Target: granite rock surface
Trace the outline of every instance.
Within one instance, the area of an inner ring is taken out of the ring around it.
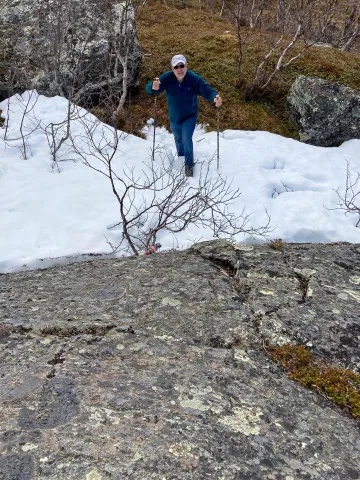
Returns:
[[[286,245],[282,252],[266,246],[233,245],[224,241],[198,243],[189,251],[161,253],[147,257],[101,260],[0,276],[0,480],[206,479],[331,480],[360,479],[360,423],[325,398],[289,380],[285,372],[269,358],[265,346],[289,343],[307,345],[312,351],[337,365],[344,365],[356,371],[360,369],[360,251],[359,246],[350,244],[312,245]]]

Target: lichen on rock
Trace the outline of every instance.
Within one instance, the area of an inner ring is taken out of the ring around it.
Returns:
[[[185,480],[208,478],[229,480],[237,478],[285,480],[291,478],[338,480],[360,478],[358,460],[360,456],[359,425],[346,406],[339,407],[324,390],[307,388],[306,373],[311,373],[310,384],[319,373],[309,367],[303,371],[302,384],[288,377],[288,372],[279,358],[271,357],[271,351],[286,352],[300,348],[334,368],[355,389],[360,362],[359,348],[360,320],[357,296],[360,290],[356,272],[360,270],[359,246],[348,244],[286,244],[278,251],[265,244],[240,249],[225,241],[199,243],[188,251],[160,253],[147,258],[107,259],[0,276],[1,311],[0,330],[0,477],[7,480],[112,479],[156,480],[166,478]],[[329,370],[327,378],[335,378],[335,373]]]

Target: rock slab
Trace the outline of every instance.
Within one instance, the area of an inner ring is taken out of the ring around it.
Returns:
[[[265,345],[289,343],[307,344],[314,354],[359,370],[360,302],[360,246],[345,244],[321,245],[287,245],[283,251],[272,250],[269,246],[234,246],[226,241],[200,243],[187,252],[171,252],[144,257],[94,261],[0,276],[0,480],[206,479],[293,480],[327,479],[331,480],[360,479],[360,424],[325,398],[294,383],[268,356]]]

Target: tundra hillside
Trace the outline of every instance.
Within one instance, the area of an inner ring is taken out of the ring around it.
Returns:
[[[285,109],[285,101],[291,84],[298,75],[308,75],[338,82],[360,91],[360,56],[358,44],[355,43],[350,52],[327,46],[311,46],[296,60],[277,74],[270,85],[260,94],[254,94],[249,98],[238,81],[238,62],[239,52],[238,31],[230,16],[219,15],[221,6],[213,13],[199,8],[199,4],[189,7],[183,4],[179,7],[159,2],[149,1],[137,7],[137,32],[142,47],[143,55],[140,86],[130,97],[126,115],[119,126],[125,130],[137,134],[148,119],[154,116],[154,99],[148,96],[144,89],[147,82],[169,68],[169,60],[173,54],[180,52],[188,56],[190,68],[204,77],[212,86],[220,91],[225,104],[220,110],[220,129],[263,130],[298,139],[296,128]],[[242,53],[242,73],[245,84],[250,82],[252,73],[257,65],[269,50],[269,45],[275,41],[276,32],[243,25],[241,29],[241,36],[247,41]],[[199,122],[206,124],[209,131],[216,129],[216,116],[211,106],[200,98],[200,111]],[[157,99],[157,124],[168,127],[165,97]],[[294,47],[292,55],[297,55],[304,48],[304,41],[299,41]],[[106,119],[106,114],[99,106],[94,113]],[[290,30],[288,37],[290,42],[292,37]]]

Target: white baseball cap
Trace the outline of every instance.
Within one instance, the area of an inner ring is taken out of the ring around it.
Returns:
[[[180,54],[173,56],[173,57],[171,61],[171,66],[174,67],[179,63],[181,62],[182,63],[185,65],[187,62],[185,56],[184,56]]]

